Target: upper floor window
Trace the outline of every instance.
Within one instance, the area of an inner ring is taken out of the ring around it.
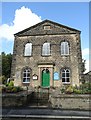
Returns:
[[[47,56],[50,55],[50,43],[44,43],[42,49],[42,54],[43,56]]]
[[[70,70],[68,69],[63,69],[62,72],[62,82],[67,83],[71,82],[70,81]]]
[[[61,42],[61,55],[69,55],[69,46],[68,42]]]
[[[30,73],[31,75],[30,69],[26,68],[25,70],[24,68],[23,75],[23,83],[29,83],[30,81]]]
[[[25,45],[24,56],[31,56],[32,54],[32,43],[28,43]]]

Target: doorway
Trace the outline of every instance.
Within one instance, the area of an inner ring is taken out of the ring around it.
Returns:
[[[42,82],[42,87],[50,87],[50,71],[47,69],[43,69],[42,72],[42,81],[41,84]]]

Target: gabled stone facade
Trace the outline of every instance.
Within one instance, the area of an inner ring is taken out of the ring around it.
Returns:
[[[38,87],[40,86],[44,88],[47,87],[60,87],[63,85],[75,85],[79,86],[81,78],[81,75],[83,71],[82,68],[82,61],[81,46],[80,35],[80,31],[54,22],[52,21],[46,20],[44,21],[39,23],[22,31],[15,34],[14,46],[12,64],[11,76],[14,80],[14,84],[18,86],[26,86],[26,85],[34,87]],[[30,42],[31,44],[30,50],[31,52],[30,54],[29,51],[25,55],[25,51],[30,48],[26,47]],[[44,53],[43,55],[43,50],[48,52],[50,53]],[[46,44],[44,46],[44,43],[48,43]],[[45,48],[48,47],[47,49]]]

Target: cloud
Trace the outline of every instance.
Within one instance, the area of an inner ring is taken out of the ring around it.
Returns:
[[[86,59],[85,65],[86,71],[84,73],[90,72],[89,71],[89,60],[90,62],[89,57],[91,50],[88,49],[90,48],[86,48],[82,50],[82,57],[85,61]]]
[[[5,38],[7,40],[13,40],[14,38],[13,33],[14,35],[14,27],[12,26],[6,25],[8,24],[2,24],[4,25],[0,26],[0,39]]]
[[[87,59],[85,65],[86,70],[85,73],[89,72],[89,59]]]
[[[89,55],[89,48],[86,48],[82,50],[82,55],[84,56]]]
[[[12,21],[11,25],[5,24],[1,25],[0,28],[0,39],[4,38],[8,40],[13,40],[14,38],[13,34],[18,32],[29,27],[42,21],[40,16],[39,16],[31,11],[30,9],[23,6],[24,7],[20,7],[22,8],[16,10],[15,12],[15,16],[13,22]]]

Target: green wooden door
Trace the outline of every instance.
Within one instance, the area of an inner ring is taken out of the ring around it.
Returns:
[[[42,72],[42,86],[45,87],[49,87],[50,85],[50,73],[48,69],[44,70]]]

